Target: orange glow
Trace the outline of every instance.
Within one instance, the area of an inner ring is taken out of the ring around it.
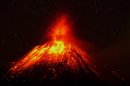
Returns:
[[[9,71],[13,72],[11,73],[16,73],[21,72],[30,68],[41,63],[52,64],[60,63],[64,64],[67,68],[69,68],[73,70],[79,70],[77,69],[81,66],[84,66],[84,62],[86,64],[88,64],[88,58],[89,56],[83,51],[73,43],[72,39],[69,38],[73,38],[72,34],[71,33],[70,28],[68,24],[66,16],[61,16],[63,17],[60,17],[53,27],[51,29],[49,34],[51,38],[51,40],[42,45],[39,45],[35,47],[28,53],[22,58],[14,64],[14,65]],[[73,40],[75,40],[74,38]]]
[[[65,46],[63,41],[55,41],[53,45],[53,47],[52,45],[48,51],[49,54],[58,54],[56,55],[64,53],[64,50]]]

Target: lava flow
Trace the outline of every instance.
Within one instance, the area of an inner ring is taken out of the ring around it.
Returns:
[[[50,40],[41,45],[38,45],[35,47],[29,52],[21,58],[21,59],[14,63],[14,65],[8,70],[13,74],[17,74],[30,69],[35,66],[40,64],[41,65],[46,65],[50,68],[54,70],[57,70],[54,67],[55,64],[61,63],[65,68],[70,70],[73,71],[78,71],[80,67],[85,70],[86,70],[84,66],[89,64],[89,55],[83,51],[75,44],[75,40],[76,40],[72,32],[69,24],[67,20],[67,16],[63,16],[59,18],[58,18],[56,22],[50,29],[50,31],[48,35],[49,39]]]

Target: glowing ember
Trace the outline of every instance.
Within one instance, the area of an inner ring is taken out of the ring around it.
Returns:
[[[85,65],[89,64],[88,63],[88,58],[89,56],[83,51],[79,48],[75,44],[73,40],[75,40],[71,32],[69,25],[67,21],[66,16],[61,16],[63,17],[60,17],[51,29],[49,34],[50,40],[44,44],[43,45],[39,45],[35,47],[21,59],[17,62],[14,65],[9,71],[14,74],[16,73],[22,72],[31,68],[36,65],[42,64],[51,65],[55,65],[57,63],[62,63],[65,67],[70,69],[74,71],[78,71],[79,67],[83,67],[81,68],[85,69]]]

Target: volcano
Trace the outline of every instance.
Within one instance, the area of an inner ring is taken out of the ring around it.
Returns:
[[[71,26],[66,15],[62,15],[64,16],[59,17],[55,22],[48,30],[47,37],[48,39],[49,40],[44,43],[36,46],[25,55],[21,58],[12,64],[11,68],[8,70],[8,74],[13,78],[16,80],[20,78],[17,77],[23,77],[27,79],[33,79],[35,78],[39,80],[43,79],[56,80],[61,80],[61,78],[67,79],[75,79],[81,76],[81,75],[86,78],[86,74],[87,76],[87,78],[92,78],[93,75],[97,77],[98,73],[91,67],[90,56],[78,45],[77,40],[73,33],[72,29],[69,27]]]
[[[54,24],[50,26],[47,30],[48,30],[48,33],[44,35],[49,39],[45,41],[45,42],[35,46],[35,47],[26,54],[14,62],[12,62],[4,71],[3,69],[0,75],[0,82],[6,82],[3,84],[11,84],[14,86],[15,82],[18,85],[22,84],[25,85],[32,84],[36,82],[36,85],[40,85],[42,82],[42,86],[46,85],[49,86],[53,85],[60,86],[67,85],[67,86],[72,84],[74,85],[78,83],[79,86],[80,86],[85,83],[87,85],[103,85],[107,86],[109,82],[110,83],[116,83],[117,85],[121,83],[122,84],[124,84],[124,79],[121,78],[118,73],[114,72],[115,74],[109,70],[104,69],[106,68],[102,68],[102,71],[99,71],[99,69],[97,69],[98,66],[94,64],[92,59],[91,57],[84,49],[79,43],[81,42],[73,33],[73,29],[72,29],[70,21],[66,15],[61,15],[63,16],[58,17]],[[112,77],[116,81],[111,81]]]
[[[71,31],[69,27],[67,20],[66,16],[64,15],[65,16],[61,16],[52,27],[48,35],[49,39],[49,41],[41,45],[39,45],[35,47],[21,59],[17,62],[14,65],[14,66],[9,70],[14,73],[18,73],[19,71],[23,71],[30,68],[31,67],[35,65],[42,64],[40,63],[45,64],[52,65],[57,63],[61,63],[65,65],[66,67],[71,69],[74,70],[78,70],[78,69],[81,64],[83,68],[83,62],[88,63],[87,54],[74,44],[74,40],[75,40]]]

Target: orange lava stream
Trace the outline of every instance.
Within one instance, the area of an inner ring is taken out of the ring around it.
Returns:
[[[63,17],[59,18],[55,24],[51,29],[49,35],[51,40],[42,45],[38,45],[35,47],[29,52],[18,61],[11,67],[9,71],[11,71],[13,73],[17,73],[28,69],[36,65],[41,64],[47,63],[49,66],[49,64],[54,65],[52,64],[60,63],[64,64],[67,68],[69,68],[73,70],[78,70],[79,66],[84,66],[84,62],[86,64],[88,64],[88,58],[86,57],[90,57],[88,55],[73,43],[72,38],[75,40],[71,32],[68,23],[67,25],[67,21],[66,16],[61,16]]]

